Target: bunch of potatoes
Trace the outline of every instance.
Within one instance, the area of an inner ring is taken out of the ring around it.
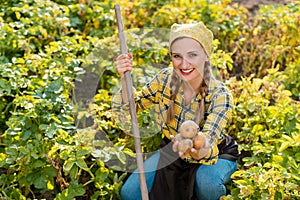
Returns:
[[[173,143],[174,141],[173,148],[172,146],[174,152],[178,152],[180,158],[186,158],[189,154],[194,160],[198,160],[204,157],[207,152],[207,151],[202,150],[205,148],[206,142],[206,137],[199,131],[199,127],[195,122],[191,120],[186,120],[188,121],[183,122],[179,129],[179,132],[174,136]]]

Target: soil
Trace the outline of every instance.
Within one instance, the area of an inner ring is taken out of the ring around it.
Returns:
[[[259,5],[266,5],[281,4],[285,4],[290,3],[295,1],[293,0],[232,0],[232,4],[237,3],[240,5],[241,5],[247,9],[248,9],[249,12],[253,14],[259,9]]]

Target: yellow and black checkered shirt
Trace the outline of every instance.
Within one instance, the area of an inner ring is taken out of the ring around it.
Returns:
[[[134,93],[137,113],[149,108],[154,107],[156,121],[159,125],[162,131],[162,134],[168,138],[172,135],[176,135],[178,129],[183,122],[187,120],[194,120],[197,109],[202,96],[199,94],[194,97],[189,105],[185,105],[184,100],[183,87],[181,83],[178,94],[176,96],[174,103],[174,111],[175,117],[167,124],[167,112],[170,100],[170,84],[173,68],[169,67],[162,70],[148,83],[139,91]],[[205,103],[206,107],[204,119],[199,125],[202,132],[208,139],[211,146],[209,153],[199,161],[192,160],[190,156],[190,161],[205,164],[214,164],[217,160],[219,151],[217,145],[224,139],[224,135],[223,131],[232,115],[233,103],[233,98],[226,86],[221,82],[212,77],[211,77],[209,85],[208,95],[205,98]],[[129,110],[128,103],[123,105],[121,94],[117,94],[113,100],[113,105],[114,109]]]

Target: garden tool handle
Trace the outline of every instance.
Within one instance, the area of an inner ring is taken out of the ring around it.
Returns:
[[[133,93],[133,87],[132,82],[131,75],[130,71],[126,71],[124,75],[125,80],[126,84],[126,90],[130,108],[131,121],[132,125],[132,129],[134,137],[134,141],[136,153],[137,164],[139,176],[141,193],[142,195],[142,200],[148,200],[148,192],[145,178],[144,169],[143,158],[141,150],[140,136],[137,118],[135,103]],[[127,54],[126,37],[125,37],[121,14],[120,7],[117,3],[114,7],[115,9],[116,16],[118,28],[118,36],[120,40],[120,45],[122,55],[123,54]],[[124,90],[121,91],[124,92]]]

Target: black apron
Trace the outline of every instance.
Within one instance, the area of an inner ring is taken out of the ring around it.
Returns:
[[[177,152],[173,152],[172,147],[173,143],[169,139],[165,137],[160,144],[160,159],[159,159],[156,173],[153,185],[149,195],[149,200],[190,200],[197,199],[195,194],[194,187],[196,175],[196,171],[201,164],[195,163],[189,163],[185,161],[179,157]],[[225,134],[225,139],[218,145],[219,153],[219,158],[235,161],[239,158],[240,154],[238,150],[238,146],[236,142],[229,136]]]
[[[172,148],[172,144],[169,139],[165,138],[161,141],[160,148],[160,156],[154,181],[153,186],[150,192],[149,199],[152,200],[189,200],[195,198],[194,192],[195,174],[200,164],[194,163],[189,163],[180,158],[179,157],[177,152],[173,152]]]

